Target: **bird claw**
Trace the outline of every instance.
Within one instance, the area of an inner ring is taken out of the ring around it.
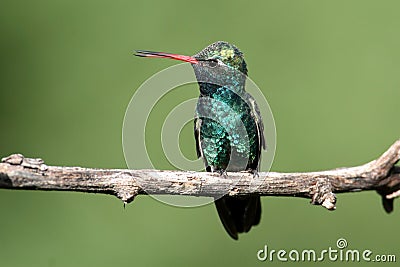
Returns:
[[[258,170],[251,170],[252,175],[253,173],[253,178],[259,178],[259,175]]]
[[[220,176],[224,178],[228,178],[228,176],[226,170],[221,169],[216,171]]]
[[[227,171],[223,169],[216,169],[212,166],[207,166],[206,169],[207,172],[216,173],[218,173],[220,176],[227,177]]]

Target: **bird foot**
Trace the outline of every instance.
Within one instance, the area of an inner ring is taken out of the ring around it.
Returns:
[[[228,176],[226,170],[218,170],[218,172],[220,175],[221,176],[224,178],[228,178]]]
[[[258,178],[259,176],[258,170],[251,170],[249,171],[253,174],[253,178]]]
[[[227,171],[223,169],[215,169],[211,166],[207,166],[206,169],[206,171],[213,173],[217,173],[221,176],[225,178],[229,177],[227,175]]]

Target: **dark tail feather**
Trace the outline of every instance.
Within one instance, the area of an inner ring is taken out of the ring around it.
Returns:
[[[248,232],[251,228],[251,227],[256,225],[260,222],[261,214],[261,204],[259,196],[241,197],[231,197],[225,196],[221,198],[214,201],[220,218],[223,225],[225,229],[232,238],[236,240],[238,239],[238,233]]]

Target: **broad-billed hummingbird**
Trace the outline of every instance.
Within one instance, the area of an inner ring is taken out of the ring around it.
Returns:
[[[193,67],[200,90],[200,94],[196,108],[194,122],[194,132],[196,143],[197,156],[203,159],[207,172],[218,172],[225,176],[227,171],[249,171],[256,175],[259,168],[261,149],[266,147],[263,132],[263,125],[260,112],[254,98],[245,91],[245,83],[247,75],[247,66],[242,53],[236,46],[222,41],[218,41],[208,46],[193,56],[186,56],[175,54],[142,50],[136,50],[136,56],[146,57],[167,58],[189,62]],[[251,228],[259,223],[261,215],[261,204],[259,196],[224,196],[215,200],[216,207],[224,228],[233,239],[238,240],[238,233],[248,232]]]

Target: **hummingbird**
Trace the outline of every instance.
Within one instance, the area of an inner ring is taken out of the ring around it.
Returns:
[[[226,171],[250,171],[254,176],[258,175],[262,149],[266,147],[263,131],[264,127],[259,109],[255,100],[250,94],[245,91],[245,83],[248,71],[243,54],[236,46],[224,41],[218,41],[208,46],[193,56],[188,56],[176,54],[143,50],[136,50],[135,56],[159,58],[167,58],[191,63],[199,86],[200,93],[195,110],[194,123],[194,134],[196,145],[197,156],[202,158],[205,166],[205,170],[209,172],[217,172],[226,177]],[[238,240],[238,234],[248,232],[252,227],[259,224],[261,216],[261,205],[260,196],[223,196],[214,201],[221,221],[226,231],[233,239]]]

